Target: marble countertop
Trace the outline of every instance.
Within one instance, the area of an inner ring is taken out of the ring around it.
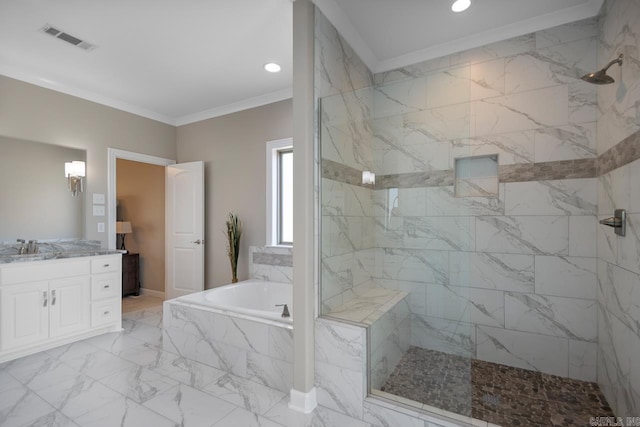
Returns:
[[[0,242],[0,264],[4,264],[24,262],[42,261],[56,259],[61,259],[103,255],[120,254],[125,251],[102,248],[100,241],[86,240],[49,240],[47,241],[38,242],[39,253],[33,254],[18,254],[21,243],[8,243]]]

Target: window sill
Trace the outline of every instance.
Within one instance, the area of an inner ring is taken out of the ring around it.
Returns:
[[[292,249],[293,247],[293,245],[265,245],[265,248],[285,248]]]

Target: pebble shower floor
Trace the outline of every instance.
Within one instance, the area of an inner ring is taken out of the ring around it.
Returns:
[[[613,416],[613,412],[596,384],[483,361],[415,347],[411,347],[381,388],[382,391],[452,412],[504,426],[588,426],[592,417]]]

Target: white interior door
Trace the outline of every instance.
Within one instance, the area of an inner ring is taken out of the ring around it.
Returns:
[[[202,161],[171,165],[166,167],[166,282],[165,288],[166,298],[169,299],[204,290],[204,165]]]

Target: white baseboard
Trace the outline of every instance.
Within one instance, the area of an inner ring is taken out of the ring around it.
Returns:
[[[290,400],[288,404],[289,408],[295,411],[300,412],[307,414],[311,413],[317,406],[316,388],[314,387],[308,392],[301,392],[292,388],[290,391]]]
[[[161,291],[158,291],[144,288],[140,288],[140,294],[142,295],[146,295],[163,299],[164,301],[165,297],[165,292]]]

